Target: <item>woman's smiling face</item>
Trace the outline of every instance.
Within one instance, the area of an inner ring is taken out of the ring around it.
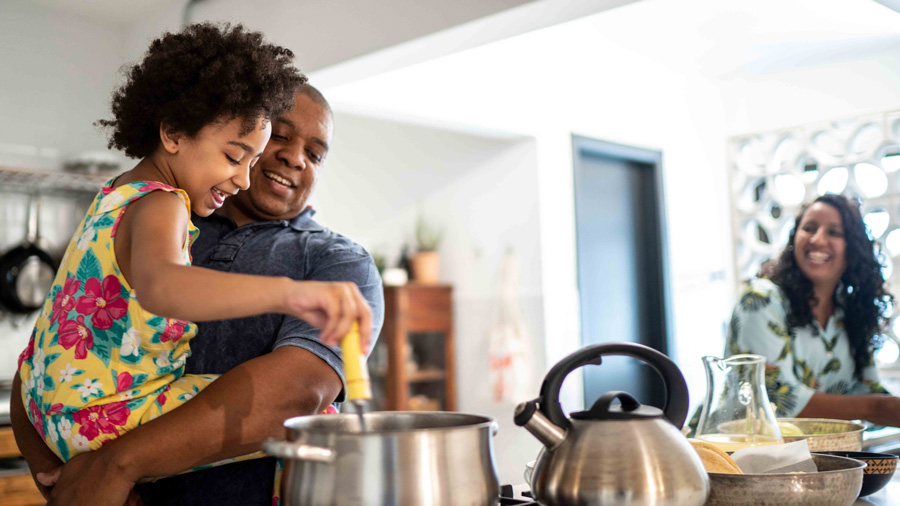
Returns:
[[[836,286],[846,269],[846,260],[845,256],[846,244],[843,223],[839,212],[835,207],[823,202],[814,202],[804,213],[795,233],[794,244],[794,257],[798,266],[805,276],[817,287],[828,287],[832,289]]]

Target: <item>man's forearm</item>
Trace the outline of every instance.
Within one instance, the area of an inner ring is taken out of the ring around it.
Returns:
[[[342,386],[339,377],[325,362],[308,351],[293,347],[284,347],[247,362],[230,371],[182,406],[118,438],[101,449],[132,479],[167,476],[227,458],[255,452],[267,437],[284,437],[283,421],[292,416],[317,413],[333,401]]]
[[[30,422],[21,398],[21,384],[18,373],[14,379],[10,402],[10,415],[12,428],[17,445],[28,465],[34,479],[38,472],[48,472],[60,466],[62,462],[45,443],[42,437]],[[47,489],[35,480],[43,494]]]

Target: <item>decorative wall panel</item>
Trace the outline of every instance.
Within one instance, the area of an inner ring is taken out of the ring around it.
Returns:
[[[867,228],[882,254],[885,275],[893,294],[900,286],[900,111],[862,116],[847,120],[734,137],[729,140],[730,176],[736,276],[741,281],[755,275],[764,261],[777,255],[786,244],[789,232],[802,205],[825,193],[839,193],[859,199]],[[895,335],[900,333],[900,320],[897,320]]]

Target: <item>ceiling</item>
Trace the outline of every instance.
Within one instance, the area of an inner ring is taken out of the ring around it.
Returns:
[[[886,53],[900,53],[900,14],[874,1],[846,0],[758,0],[751,2],[736,0],[644,0],[591,16],[326,90],[334,103],[350,109],[411,120],[417,117],[443,118],[455,123],[470,124],[479,116],[507,119],[506,125],[532,126],[534,130],[577,90],[587,93],[611,82],[628,81],[630,73],[645,68],[663,68],[668,76],[697,75],[716,83],[749,82],[820,66],[848,63]],[[530,100],[535,96],[553,96],[553,100]]]
[[[186,0],[27,0],[28,5],[41,6],[60,12],[64,12],[88,19],[114,25],[126,25],[164,9],[176,9],[181,10]]]

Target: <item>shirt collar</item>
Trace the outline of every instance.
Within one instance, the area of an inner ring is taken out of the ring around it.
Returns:
[[[326,229],[311,218],[315,215],[315,210],[311,208],[307,208],[295,217],[289,220],[264,220],[247,224],[249,226],[260,226],[280,224],[283,226],[289,226],[298,231],[317,232],[321,232]],[[213,213],[209,218],[228,224],[232,227],[236,228],[234,221],[218,213]]]
[[[316,212],[313,208],[308,208],[292,219],[288,220],[288,224],[294,229],[299,231],[320,232],[325,230],[324,228],[312,219]]]

